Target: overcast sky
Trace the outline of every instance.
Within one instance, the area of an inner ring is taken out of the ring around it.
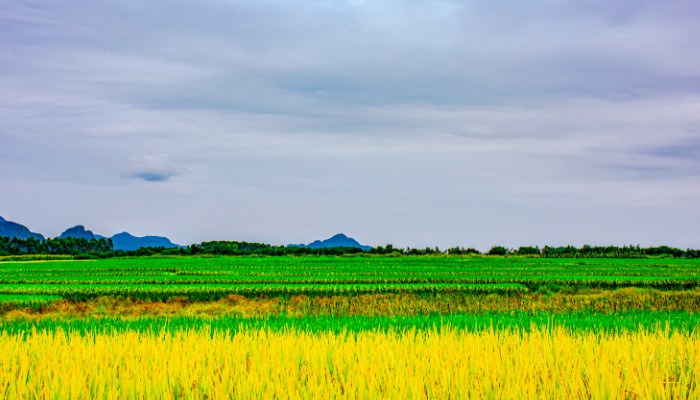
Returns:
[[[0,2],[0,216],[52,237],[78,223],[104,236],[126,231],[136,235],[163,235],[181,244],[213,240],[240,240],[282,244],[308,242],[342,232],[368,245],[489,247],[493,245],[642,244],[700,248],[700,5],[697,0],[487,1],[394,0],[244,1],[5,1]]]

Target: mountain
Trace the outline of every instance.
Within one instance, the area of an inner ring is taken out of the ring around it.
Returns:
[[[44,240],[44,236],[40,234],[32,232],[26,227],[20,224],[14,222],[8,221],[1,217],[0,218],[0,236],[16,237],[22,239],[26,239],[30,237],[33,237],[39,240]]]
[[[66,238],[70,237],[77,238],[84,238],[88,240],[104,238],[104,237],[99,235],[95,235],[92,231],[88,230],[87,231],[83,225],[78,225],[64,231],[58,238]]]
[[[323,241],[317,240],[307,245],[301,244],[291,244],[287,247],[301,247],[318,248],[341,247],[357,247],[362,249],[367,250],[371,249],[371,246],[366,246],[362,245],[354,239],[341,233],[335,235],[332,237]]]
[[[164,237],[154,236],[136,237],[126,232],[122,232],[111,237],[114,245],[114,250],[136,250],[142,247],[162,247],[171,248],[180,246],[171,242],[168,238]],[[7,221],[0,216],[0,236],[17,237],[23,239],[33,237],[39,240],[45,240],[43,235],[29,231],[29,229],[24,226],[14,222]],[[77,225],[63,232],[59,237],[62,239],[71,237],[76,238],[84,238],[88,240],[105,238],[104,236],[98,235],[87,229],[82,225]]]
[[[113,241],[115,251],[116,250],[123,250],[127,251],[132,250],[136,250],[142,247],[162,247],[171,248],[180,246],[171,242],[168,238],[164,237],[154,236],[136,237],[126,232],[122,232],[111,237]]]
[[[132,250],[136,250],[142,247],[164,247],[168,248],[181,246],[172,243],[168,238],[155,236],[136,237],[126,232],[122,232],[111,237],[114,246],[114,250],[123,250],[127,251]],[[88,230],[82,225],[78,225],[68,229],[61,234],[58,238],[66,238],[70,237],[79,238],[84,238],[88,240],[105,238],[103,236],[94,234],[92,231]]]

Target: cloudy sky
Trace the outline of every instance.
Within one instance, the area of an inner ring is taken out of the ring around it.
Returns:
[[[4,0],[0,4],[0,215],[51,237],[78,223],[106,236],[126,230],[135,235],[163,235],[182,245],[212,239],[258,241],[277,244],[308,242],[343,232],[368,245],[489,247],[493,245],[630,244],[700,247],[700,23],[700,4],[697,0],[483,1],[460,0],[172,1],[113,0],[57,2]]]

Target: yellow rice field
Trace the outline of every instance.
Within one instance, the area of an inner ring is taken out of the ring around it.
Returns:
[[[71,335],[62,330],[34,332],[24,336],[0,334],[0,398],[7,399],[276,399],[375,398],[428,399],[579,399],[699,399],[700,393],[697,380],[700,372],[700,339],[698,334],[641,331],[618,333],[586,333],[555,329],[524,332],[490,330],[471,332],[448,329],[404,332],[312,333],[295,330],[277,332],[264,329],[237,332],[198,330],[155,333],[130,331],[110,334]]]

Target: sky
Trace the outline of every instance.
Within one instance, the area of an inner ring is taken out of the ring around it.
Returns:
[[[104,236],[126,231],[136,235],[162,235],[182,245],[209,240],[240,240],[275,244],[306,243],[342,232],[367,245],[471,247],[546,245],[665,245],[700,248],[700,29],[700,4],[696,0],[484,1],[463,0],[159,1],[114,0],[57,2],[4,0],[0,6],[0,216],[51,237],[78,223]]]

